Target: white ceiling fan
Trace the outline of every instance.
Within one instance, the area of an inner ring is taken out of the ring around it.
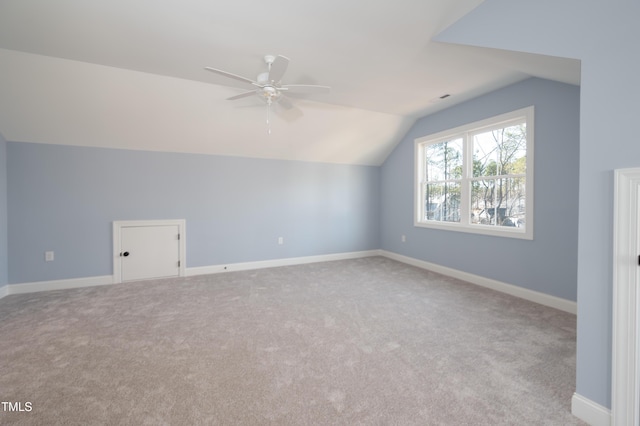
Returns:
[[[267,116],[268,132],[270,135],[270,114],[271,106],[276,102],[286,110],[293,108],[293,104],[285,94],[301,95],[329,93],[330,86],[296,84],[288,85],[282,85],[282,79],[287,69],[289,62],[287,57],[280,55],[276,56],[272,55],[266,55],[264,59],[269,70],[258,75],[255,81],[248,78],[225,71],[209,67],[205,67],[206,70],[255,86],[256,88],[228,98],[226,100],[235,100],[252,96],[256,96],[263,100],[267,106]]]

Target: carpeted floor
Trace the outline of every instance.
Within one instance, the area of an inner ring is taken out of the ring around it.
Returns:
[[[570,402],[575,386],[575,319],[572,315],[379,257],[183,278],[8,296],[0,301],[0,400],[32,404],[32,411],[0,412],[0,424],[51,425],[164,425],[559,425],[582,424],[570,414]]]

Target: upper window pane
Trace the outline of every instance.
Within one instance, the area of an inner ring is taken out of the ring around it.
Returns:
[[[455,179],[460,179],[462,176],[463,152],[463,146],[462,139],[455,139],[453,140],[431,144],[426,147],[426,181],[443,181]]]
[[[526,129],[526,123],[519,124],[476,134],[473,138],[473,177],[494,176],[517,174],[522,174],[526,173],[526,150],[527,146]]]

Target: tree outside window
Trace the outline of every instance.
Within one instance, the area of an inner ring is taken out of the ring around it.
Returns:
[[[526,122],[515,125],[473,135],[473,177],[471,181],[471,222],[486,225],[509,226],[523,226],[525,219],[525,194],[527,137],[526,132]]]

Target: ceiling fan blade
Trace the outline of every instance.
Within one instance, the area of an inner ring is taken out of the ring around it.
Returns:
[[[225,100],[233,100],[240,99],[246,97],[253,96],[257,93],[256,92],[255,90],[251,90],[253,91],[244,92],[234,96],[228,98]]]
[[[205,67],[205,70],[207,70],[224,76],[230,78],[234,79],[251,84],[256,85],[257,85],[257,83],[247,78],[228,72],[213,68],[209,67]]]
[[[311,85],[285,85],[280,88],[280,90],[285,90],[289,93],[296,94],[314,94],[329,93],[331,89],[329,86]]]
[[[287,69],[289,62],[289,58],[280,55],[275,58],[273,62],[270,66],[269,76],[269,80],[278,83],[281,81]]]
[[[282,106],[283,109],[288,110],[294,108],[294,106],[290,99],[284,96],[281,96],[278,100],[279,105]]]
[[[277,103],[276,114],[281,118],[288,122],[293,122],[304,116],[303,111],[298,107],[292,104],[287,98],[281,97]]]

